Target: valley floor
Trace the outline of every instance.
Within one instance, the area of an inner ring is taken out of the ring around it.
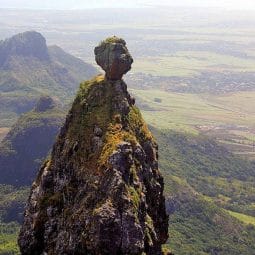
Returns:
[[[149,124],[160,129],[166,129],[198,134],[203,134],[216,139],[231,151],[236,154],[249,157],[251,159],[255,158],[255,92],[251,91],[247,92],[241,92],[229,93],[222,95],[201,94],[181,93],[170,92],[159,90],[144,90],[132,89],[131,91],[136,97],[139,105],[143,111],[144,117]]]

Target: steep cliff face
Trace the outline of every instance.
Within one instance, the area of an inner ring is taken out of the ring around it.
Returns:
[[[42,96],[38,101],[35,108],[31,111],[21,116],[0,144],[0,184],[9,184],[18,187],[26,185],[31,185],[36,175],[36,172],[42,161],[49,152],[52,146],[56,136],[65,119],[65,112],[61,109],[53,99],[47,96]]]
[[[163,194],[163,179],[158,168],[158,147],[153,137],[142,118],[140,112],[134,105],[134,99],[130,97],[125,83],[121,78],[125,71],[120,71],[118,80],[111,80],[103,76],[97,76],[93,80],[82,83],[79,91],[56,142],[50,159],[45,162],[32,186],[24,221],[19,237],[19,244],[22,254],[91,254],[95,255],[106,254],[145,254],[152,255],[163,254],[161,245],[166,242],[168,235],[168,217],[165,210],[165,200]],[[122,42],[114,42],[107,40],[106,44],[114,50],[110,53],[114,56],[115,43],[118,48],[125,46]],[[119,62],[118,55],[112,63],[114,65]],[[132,65],[128,59],[127,65]]]

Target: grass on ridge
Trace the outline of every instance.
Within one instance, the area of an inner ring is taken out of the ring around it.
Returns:
[[[228,210],[226,211],[232,216],[236,218],[242,222],[246,224],[250,224],[255,226],[255,217],[254,217],[240,213],[235,212]]]

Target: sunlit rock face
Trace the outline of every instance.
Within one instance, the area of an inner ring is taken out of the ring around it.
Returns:
[[[108,38],[100,43],[100,45],[95,48],[95,58],[98,65],[102,67],[106,74],[106,78],[110,80],[120,80],[124,74],[126,74],[131,68],[132,62],[133,64],[133,59],[130,54],[126,46],[126,42],[122,39],[114,36],[109,38]]]

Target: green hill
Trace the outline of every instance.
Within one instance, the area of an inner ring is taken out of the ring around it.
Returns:
[[[0,184],[9,184],[17,186],[22,186],[31,184],[42,161],[50,150],[60,127],[65,119],[65,112],[55,104],[55,102],[49,97],[45,96],[41,97],[34,109],[31,111],[22,115],[17,122],[12,128],[4,139],[0,144]]]
[[[255,179],[255,163],[251,161],[246,160],[234,155],[214,141],[202,135],[194,135],[175,132],[171,131],[161,132],[155,130],[160,145],[161,161],[161,167],[164,171],[165,175],[171,174],[186,179],[189,184],[198,192],[206,196],[220,206],[226,209],[246,214],[251,216],[255,216],[255,209],[254,205],[255,201],[255,189],[254,185]]]
[[[38,98],[43,94],[48,94],[58,98],[63,102],[69,102],[82,80],[89,78],[97,73],[96,69],[91,65],[85,63],[81,60],[70,55],[65,52],[60,48],[56,46],[47,47],[45,38],[39,33],[31,31],[15,35],[15,36],[0,42],[0,127],[8,126],[12,125],[19,114],[31,110],[34,106]]]
[[[170,237],[168,245],[173,251],[175,255],[204,255],[208,254],[213,255],[241,255],[249,255],[253,254],[255,247],[255,227],[251,225],[247,225],[232,216],[227,212],[210,201],[208,201],[200,194],[195,191],[185,180],[173,176],[167,179],[168,194],[167,201],[167,207],[170,213],[169,226],[169,231]]]
[[[202,135],[194,135],[169,131],[161,131],[154,129],[153,130],[159,144],[160,160],[160,166],[164,176],[167,207],[169,214],[170,212],[169,233],[170,237],[168,245],[173,250],[176,255],[196,254],[213,254],[222,255],[235,254],[250,255],[254,251],[255,235],[255,228],[254,205],[255,201],[254,192],[254,163],[237,157],[215,142]]]
[[[33,180],[42,161],[47,155],[51,148],[57,133],[65,118],[65,113],[52,98],[43,95],[36,104],[33,110],[27,113],[23,114],[9,132],[5,138],[0,144],[0,232],[0,254],[19,254],[16,240],[23,217],[24,208],[29,194],[29,188],[23,185],[30,185]]]
[[[0,255],[7,255],[20,254],[17,245],[17,237],[20,227],[20,225],[23,219],[23,214],[26,201],[29,194],[29,188],[21,188],[17,189],[12,186],[8,185],[4,185],[0,184],[0,191],[1,195],[0,200]]]

